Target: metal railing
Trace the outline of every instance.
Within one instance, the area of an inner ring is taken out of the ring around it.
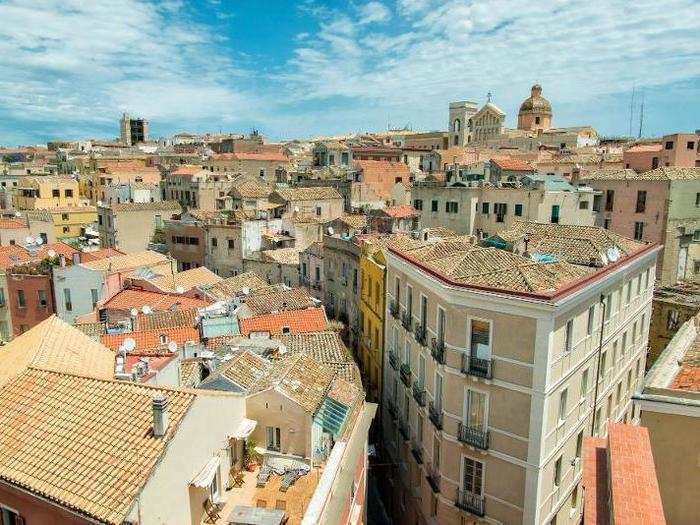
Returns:
[[[421,445],[415,442],[413,442],[411,450],[412,453],[414,458],[418,464],[422,464],[423,462],[423,449]]]
[[[399,365],[398,364],[398,357],[394,351],[390,350],[388,354],[389,358],[389,362],[391,366],[394,370],[397,370]]]
[[[403,363],[400,367],[400,376],[402,381],[406,387],[411,387],[411,369],[409,364]]]
[[[492,360],[487,358],[479,358],[465,354],[462,356],[462,365],[461,369],[462,373],[486,379],[491,379],[493,375],[492,372]]]
[[[484,496],[461,490],[458,490],[455,502],[456,507],[481,517],[485,516],[485,505]]]
[[[429,418],[437,430],[442,430],[443,426],[443,413],[441,407],[436,407],[432,400],[429,404]]]
[[[440,493],[440,475],[436,468],[432,465],[427,465],[426,469],[427,473],[426,472],[426,477],[434,493]]]
[[[410,428],[408,422],[403,419],[404,418],[399,418],[399,430],[401,434],[405,441],[409,441],[410,439]]]
[[[440,364],[445,364],[445,346],[444,341],[433,338],[431,342],[431,354],[433,358]]]
[[[417,404],[422,407],[425,407],[426,403],[426,391],[423,385],[418,383],[420,382],[417,379],[413,384],[412,388],[413,396]]]
[[[392,420],[396,420],[398,418],[398,414],[396,405],[393,401],[389,399],[387,402],[387,409],[392,419]]]
[[[398,302],[394,300],[391,300],[389,308],[390,314],[393,318],[398,319],[399,315],[399,310],[400,310]]]
[[[411,312],[405,311],[402,315],[401,319],[402,325],[407,331],[411,331],[412,320],[412,316]]]
[[[458,432],[457,437],[459,441],[476,447],[483,450],[487,450],[489,446],[489,431],[479,428],[466,425],[460,422],[458,425]]]
[[[415,327],[415,339],[421,346],[425,347],[427,344],[427,331],[425,326],[421,323],[417,323]]]

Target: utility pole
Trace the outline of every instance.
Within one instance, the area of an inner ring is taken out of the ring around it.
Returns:
[[[644,92],[642,91],[641,105],[640,112],[640,116],[639,129],[638,138],[641,138],[642,134],[643,125],[644,107]]]

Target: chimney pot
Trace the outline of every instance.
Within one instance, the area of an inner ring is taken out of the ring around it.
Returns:
[[[153,429],[154,437],[163,437],[167,431],[168,425],[168,400],[163,394],[156,394],[152,399]]]

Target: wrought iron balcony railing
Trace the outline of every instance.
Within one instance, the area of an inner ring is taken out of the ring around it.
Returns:
[[[431,354],[433,358],[440,364],[445,364],[445,348],[444,341],[433,338],[431,342]]]
[[[489,446],[489,431],[479,428],[466,425],[460,422],[458,426],[458,433],[457,437],[460,442],[468,444],[483,450],[487,450]]]
[[[426,469],[427,473],[426,477],[434,493],[440,493],[440,475],[436,468],[432,465],[428,465]]]
[[[402,325],[407,331],[411,331],[412,320],[412,316],[411,312],[407,311],[402,314],[401,319]]]
[[[423,462],[423,449],[421,445],[415,442],[413,442],[411,451],[412,453],[414,458],[418,464],[422,464]]]
[[[398,319],[399,315],[399,305],[397,301],[393,300],[390,302],[389,311],[390,309],[390,314],[393,318]]]
[[[481,517],[485,516],[485,505],[484,496],[461,490],[458,490],[455,505],[461,509]]]
[[[426,391],[422,384],[419,384],[419,380],[415,380],[413,384],[412,390],[414,399],[419,406],[425,407],[426,403]]]
[[[389,362],[391,366],[394,370],[398,370],[398,357],[394,351],[390,350],[388,354],[389,358]]]
[[[488,379],[492,379],[492,360],[488,358],[479,358],[464,354],[462,358],[462,365],[461,369],[462,373],[482,378]]]
[[[411,372],[410,365],[406,363],[402,363],[400,369],[400,376],[402,381],[406,387],[411,387]]]
[[[443,413],[441,407],[436,407],[432,400],[429,404],[429,418],[437,430],[442,430],[443,426]]]
[[[427,331],[425,326],[421,323],[417,323],[415,327],[415,339],[421,346],[425,347],[427,344]]]

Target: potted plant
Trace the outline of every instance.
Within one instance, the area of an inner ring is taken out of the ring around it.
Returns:
[[[256,450],[257,442],[253,439],[246,439],[243,454],[243,466],[249,471],[253,471],[259,462],[260,454]]]

